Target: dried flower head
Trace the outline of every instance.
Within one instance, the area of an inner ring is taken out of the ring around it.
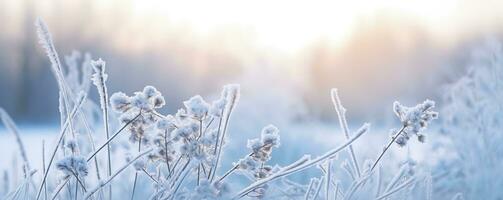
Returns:
[[[118,92],[113,94],[110,99],[111,105],[116,112],[121,113],[120,120],[123,124],[130,123],[128,129],[131,134],[130,139],[131,142],[135,142],[142,138],[146,137],[145,133],[149,130],[152,125],[156,124],[160,117],[155,113],[155,109],[160,108],[165,105],[164,98],[160,92],[152,86],[147,86],[140,92],[135,92],[133,96],[128,96],[122,92]],[[132,120],[136,118],[136,120]]]
[[[402,105],[398,102],[394,102],[393,107],[394,112],[398,116],[404,127],[403,133],[399,135],[395,142],[401,146],[405,146],[412,135],[416,135],[420,142],[425,142],[425,135],[420,133],[422,131],[426,129],[428,124],[434,119],[438,119],[438,113],[432,110],[436,103],[430,100],[426,100],[426,101],[413,107],[406,107]]]
[[[197,95],[193,97],[186,101],[184,101],[184,104],[188,113],[189,114],[193,116],[194,118],[198,119],[202,119],[208,113],[209,109],[209,104],[205,102],[203,98],[199,95]]]
[[[56,162],[56,167],[66,175],[87,176],[88,174],[88,167],[87,162],[85,158],[81,156],[68,156]]]
[[[279,147],[280,143],[279,129],[273,125],[268,125],[262,129],[261,138],[261,140],[262,144],[266,146]]]
[[[120,92],[116,92],[118,93],[114,93],[110,98],[112,109],[115,109],[113,110],[120,113],[124,113],[126,112],[132,107],[131,103],[131,98],[126,95],[127,94]]]
[[[210,181],[206,180],[202,180],[199,185],[195,188],[195,192],[191,192],[191,197],[188,199],[199,199],[212,200],[227,199],[230,192],[230,190],[228,184],[224,182],[215,182],[211,183]]]
[[[236,163],[233,164],[236,165],[237,165],[239,170],[246,170],[255,171],[259,165],[259,164],[256,160],[251,157],[246,157],[241,159]]]

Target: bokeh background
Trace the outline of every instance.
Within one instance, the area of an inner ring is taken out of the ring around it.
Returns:
[[[489,38],[499,40],[503,32],[503,1],[493,0],[480,1],[476,0],[411,0],[299,1],[267,0],[243,1],[223,0],[201,1],[141,0],[0,0],[0,106],[5,108],[18,123],[34,125],[58,124],[58,95],[56,82],[50,70],[49,62],[38,43],[34,23],[39,17],[48,24],[60,56],[71,54],[73,50],[90,53],[95,60],[100,57],[107,61],[110,92],[123,91],[129,93],[139,90],[145,85],[153,85],[162,91],[168,102],[165,112],[172,112],[182,106],[182,101],[195,94],[216,95],[224,83],[242,83],[243,97],[250,99],[251,104],[259,105],[256,111],[257,117],[267,117],[268,112],[298,120],[332,120],[334,116],[329,97],[329,88],[338,87],[351,118],[363,121],[385,121],[391,114],[391,102],[398,99],[410,105],[427,98],[440,101],[441,85],[455,79],[464,73],[471,50]],[[96,99],[96,90],[91,93]]]

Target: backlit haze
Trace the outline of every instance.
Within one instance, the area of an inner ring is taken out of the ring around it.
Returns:
[[[364,119],[375,114],[388,113],[392,101],[398,99],[411,104],[428,97],[439,97],[441,91],[435,84],[448,82],[462,73],[472,49],[483,44],[487,38],[499,40],[503,26],[503,1],[449,0],[442,1],[428,0],[368,0],[338,1],[321,0],[301,1],[271,0],[237,1],[231,0],[192,1],[150,0],[84,0],[80,1],[50,0],[0,0],[0,21],[3,27],[0,36],[0,106],[4,107],[18,119],[42,122],[55,121],[57,117],[57,88],[53,77],[50,73],[48,61],[37,42],[33,22],[38,17],[46,21],[52,33],[60,55],[70,54],[74,49],[91,53],[94,58],[102,57],[108,64],[110,90],[137,91],[147,84],[156,85],[167,98],[169,112],[181,106],[181,101],[196,93],[212,95],[220,90],[221,85],[232,82],[241,83],[243,87],[243,96],[254,95],[273,99],[279,102],[292,101],[293,109],[299,104],[306,105],[307,111],[322,119],[334,116],[326,111],[329,106],[329,88],[336,87],[340,89],[343,99],[353,115]],[[259,95],[269,92],[282,91],[281,95],[264,97]],[[28,89],[32,92],[15,92]]]

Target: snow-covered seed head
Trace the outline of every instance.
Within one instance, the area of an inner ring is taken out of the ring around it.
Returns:
[[[275,147],[279,147],[280,143],[279,129],[273,125],[268,125],[262,129],[261,136],[261,138],[263,145]]]
[[[180,153],[183,154],[188,155],[190,157],[194,156],[197,152],[198,150],[198,146],[197,142],[193,141],[191,142],[187,142],[180,146]]]
[[[120,92],[119,92],[112,94],[112,96],[110,97],[110,101],[112,109],[117,112],[122,113],[127,112],[131,107],[131,98],[126,95],[127,94]]]
[[[197,95],[193,97],[186,101],[184,101],[184,104],[188,113],[189,114],[193,116],[194,118],[201,119],[208,113],[209,109],[209,104],[205,102],[203,98],[199,95]]]
[[[189,199],[206,199],[210,200],[223,199],[228,199],[228,194],[229,196],[230,190],[228,184],[223,181],[216,181],[212,183],[205,179],[200,181],[199,185],[195,188],[195,192],[192,192]]]
[[[405,114],[404,107],[397,101],[396,100],[393,104],[393,110],[396,115],[400,118],[401,121],[402,119]]]
[[[56,162],[56,167],[66,175],[88,176],[88,167],[87,162],[85,158],[81,156],[68,156]]]
[[[150,102],[154,108],[160,108],[164,106],[165,104],[165,100],[161,93],[154,87],[152,86],[146,86],[143,91],[144,96],[148,99],[150,100]]]
[[[163,107],[166,103],[164,97],[162,95],[158,95],[158,96],[153,97],[152,101],[153,101],[154,108],[159,108]]]
[[[243,170],[250,171],[254,171],[258,168],[259,164],[253,157],[247,156],[247,157],[240,159],[237,163],[233,164],[238,166],[238,169]]]
[[[179,127],[175,130],[173,132],[174,140],[178,140],[182,138],[190,139],[190,137],[196,134],[199,130],[199,126],[197,123],[193,122],[194,123],[188,123],[183,125]]]
[[[151,86],[145,86],[143,90],[143,94],[148,98],[154,97],[155,96],[160,95],[160,91],[159,93],[158,91],[155,87]]]
[[[425,142],[425,135],[420,133],[421,131],[425,130],[430,122],[438,117],[438,113],[432,110],[435,106],[435,102],[430,100],[425,100],[424,102],[413,107],[406,107],[402,105],[398,102],[394,102],[393,106],[393,110],[397,116],[400,120],[404,127],[403,133],[397,137],[395,141],[398,145],[402,146],[406,145],[411,136],[416,135],[418,140],[421,142]]]
[[[163,131],[165,131],[171,132],[176,127],[174,117],[170,115],[169,115],[165,118],[158,120],[156,128]]]
[[[260,139],[256,138],[257,139],[251,139],[247,141],[247,148],[251,149],[254,152],[258,152],[264,145]]]
[[[136,95],[132,97],[132,105],[135,107],[145,111],[149,111],[153,109],[153,105],[150,104],[149,100],[145,94],[138,92],[134,94]]]
[[[165,101],[162,95],[155,87],[151,86],[147,86],[140,92],[135,92],[133,96],[128,96],[122,92],[118,92],[113,94],[110,99],[112,108],[117,112],[121,113],[125,113],[129,111],[133,108],[134,112],[140,110],[148,112],[162,107],[165,105]]]

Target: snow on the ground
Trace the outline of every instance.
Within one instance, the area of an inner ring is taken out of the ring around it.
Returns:
[[[282,145],[274,157],[274,161],[280,163],[286,163],[294,161],[304,154],[312,154],[312,156],[316,156],[344,142],[345,138],[339,127],[334,124],[313,123],[311,124],[293,125],[281,133],[282,141]],[[42,141],[45,140],[46,159],[54,147],[59,130],[55,127],[22,127],[20,130],[22,139],[25,144],[29,160],[34,169],[42,167]],[[407,148],[400,148],[395,144],[387,154],[385,158],[397,161],[402,161],[406,159],[408,155],[415,160],[424,164],[433,164],[447,153],[439,149],[434,149],[431,143],[422,144],[416,141],[410,143]],[[362,163],[364,159],[375,159],[389,139],[388,133],[387,129],[371,127],[370,132],[361,137],[353,144],[355,151],[360,158]],[[2,172],[7,169],[11,170],[16,165],[20,165],[21,161],[17,144],[13,135],[5,129],[0,129],[0,144],[2,156],[0,156],[0,169]],[[230,143],[245,143],[247,138],[235,137],[230,139]],[[429,133],[429,140],[438,140],[441,136]],[[231,160],[235,157],[241,155],[230,155]],[[352,127],[355,131],[358,127]]]
[[[45,140],[46,156],[48,151],[53,148],[53,144],[55,144],[55,137],[59,132],[58,128],[54,127],[36,127],[22,128],[21,126],[20,130],[22,139],[26,149],[28,158],[31,165],[33,165],[33,168],[40,168],[42,165],[42,141]],[[0,129],[0,147],[1,151],[0,162],[0,170],[3,171],[7,169],[12,169],[14,165],[21,165],[21,159],[18,145],[16,142],[14,135],[5,129]]]

